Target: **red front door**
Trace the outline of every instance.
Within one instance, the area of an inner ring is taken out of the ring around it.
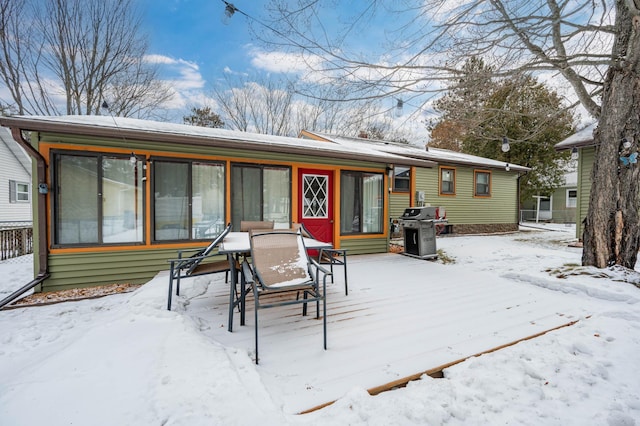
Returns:
[[[332,201],[333,197],[332,172],[324,170],[303,169],[299,169],[298,177],[299,189],[298,221],[303,224],[315,238],[321,241],[333,243],[333,205]]]

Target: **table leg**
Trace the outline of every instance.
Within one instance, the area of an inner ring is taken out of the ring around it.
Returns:
[[[230,283],[229,307],[228,330],[230,332],[232,332],[233,326],[233,312],[236,305],[235,296],[235,291],[237,283],[237,278],[236,261],[232,253],[227,254],[228,260],[230,264],[230,274],[231,276],[229,281]]]

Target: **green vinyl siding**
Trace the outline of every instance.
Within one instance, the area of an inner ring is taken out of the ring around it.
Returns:
[[[576,207],[567,207],[568,191],[577,189],[574,187],[569,187],[563,186],[555,190],[552,196],[552,221],[556,223],[575,223],[576,217]]]
[[[578,216],[576,219],[576,237],[581,240],[582,238],[582,224],[587,215],[588,211],[592,178],[592,172],[595,155],[595,147],[588,147],[586,148],[581,148],[579,152],[578,169],[578,189],[577,212]]]
[[[388,251],[388,242],[387,238],[361,238],[357,239],[341,239],[340,246],[341,249],[347,249],[349,255],[365,254],[380,253],[384,253]]]
[[[90,253],[81,253],[49,254],[49,271],[52,277],[43,282],[42,291],[54,291],[72,288],[114,284],[144,284],[154,277],[159,271],[168,270],[170,265],[168,259],[177,258],[177,249],[147,249],[143,250],[136,250]]]
[[[389,214],[390,218],[395,219],[399,218],[403,213],[406,208],[410,207],[410,195],[407,193],[391,193],[389,199]]]
[[[516,173],[495,169],[491,169],[491,197],[474,197],[474,170],[486,170],[486,169],[463,166],[452,166],[455,170],[455,196],[440,196],[439,191],[439,168],[428,169],[424,168],[416,168],[416,191],[425,191],[425,203],[432,206],[441,206],[445,208],[447,221],[451,224],[493,224],[518,223],[517,189],[518,185]]]

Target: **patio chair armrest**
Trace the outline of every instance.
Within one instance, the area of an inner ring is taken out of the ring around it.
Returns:
[[[244,282],[247,284],[254,284],[253,271],[248,261],[244,260],[241,267],[242,274],[244,278]]]
[[[187,269],[195,264],[199,263],[206,259],[220,255],[216,253],[217,254],[213,254],[198,256],[194,256],[182,258],[169,259],[167,260],[171,265],[171,269],[175,271]]]
[[[342,255],[346,254],[347,249],[326,248],[325,248],[321,248],[320,251],[323,252]]]
[[[323,248],[321,248],[319,252],[318,259],[321,263],[343,264],[344,260],[347,255],[347,249]],[[341,260],[335,257],[335,255],[342,256],[343,259]],[[323,263],[323,259],[327,259],[327,261]],[[326,254],[326,257],[322,256]]]
[[[216,253],[214,254],[205,255],[199,256],[195,256],[191,257],[181,258],[168,259],[167,262],[175,263],[176,262],[183,262],[187,263],[188,262],[192,262],[207,259],[207,258],[220,255],[220,254]]]
[[[329,270],[325,268],[319,263],[314,259],[310,259],[311,262],[314,267],[315,265],[316,270],[321,272],[326,276],[330,276],[334,274]]]
[[[193,252],[197,252],[195,253],[202,251],[202,248],[192,248],[190,249],[182,249],[178,250],[178,259],[183,259],[183,253]]]

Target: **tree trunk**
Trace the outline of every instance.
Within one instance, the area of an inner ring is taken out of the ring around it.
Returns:
[[[640,18],[629,9],[623,0],[617,0],[616,26],[618,30],[613,50],[614,63],[608,70],[605,81],[601,112],[598,127],[594,134],[596,149],[588,214],[585,220],[583,238],[584,246],[582,264],[602,268],[615,264],[634,269],[638,254],[640,231],[639,211],[640,205],[639,185],[640,169],[636,157],[640,147],[640,35]],[[632,144],[627,149],[624,145],[625,140]]]

